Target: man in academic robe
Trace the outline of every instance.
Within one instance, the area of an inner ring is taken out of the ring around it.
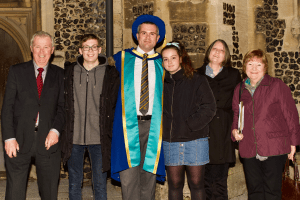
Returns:
[[[164,75],[161,55],[155,52],[154,47],[165,38],[165,24],[160,18],[150,15],[141,15],[135,21],[132,26],[132,34],[138,42],[137,48],[126,49],[115,54],[116,67],[120,74],[121,80],[115,114],[113,129],[111,164],[111,175],[113,179],[121,181],[122,191],[123,200],[155,200],[155,192],[156,178],[161,181],[164,180],[165,172],[162,145],[162,106],[163,84]]]

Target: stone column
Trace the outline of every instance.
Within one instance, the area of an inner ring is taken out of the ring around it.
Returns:
[[[260,32],[256,32],[255,39],[255,48],[258,49],[258,48],[264,51],[265,53],[266,51],[266,37],[264,33]]]
[[[54,38],[54,18],[53,1],[43,0],[41,0],[41,24],[42,30],[47,32],[53,36]],[[64,68],[65,56],[63,55],[65,55],[63,51],[59,51],[57,49],[54,53],[55,56],[52,63],[63,68]]]
[[[41,22],[42,30],[47,32],[54,36],[54,14],[53,5],[53,1],[43,0],[41,0]]]

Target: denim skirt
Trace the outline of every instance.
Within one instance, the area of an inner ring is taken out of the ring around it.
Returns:
[[[163,141],[164,154],[165,164],[167,166],[178,166],[182,165],[195,166],[205,165],[205,164],[209,163],[209,145],[208,138],[201,138],[199,139],[186,142],[171,142]]]

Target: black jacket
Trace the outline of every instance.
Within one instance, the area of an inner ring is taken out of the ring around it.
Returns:
[[[38,93],[35,74],[33,60],[27,62],[18,64],[10,67],[3,102],[1,118],[2,136],[3,141],[12,138],[16,138],[20,148],[18,153],[28,153],[32,147],[37,114],[39,113],[38,140],[37,152],[42,155],[48,156],[52,153],[60,151],[60,142],[54,145],[47,151],[45,147],[45,140],[51,128],[55,129],[61,133],[64,125],[64,96],[63,92],[64,84],[63,78],[64,70],[56,65],[49,64],[44,82],[44,84],[40,99]]]
[[[205,76],[206,66],[208,64],[204,64],[201,68],[198,69],[199,73],[206,77],[213,92],[217,105],[217,110],[216,114],[213,119],[209,124],[210,138],[209,142],[210,164],[219,164],[230,163],[235,162],[236,158],[235,157],[234,145],[231,139],[231,129],[232,121],[233,117],[232,104],[233,93],[236,86],[242,80],[239,72],[237,69],[230,67],[223,67],[223,69],[218,75],[213,78],[206,75]]]
[[[167,72],[166,73],[164,84],[164,95],[163,118],[163,140],[170,142],[182,142],[189,141],[209,136],[209,129],[208,124],[215,114],[216,108],[215,100],[213,94],[205,77],[195,72],[192,79],[186,78],[183,74],[183,69],[172,75]]]
[[[118,93],[119,83],[120,81],[118,72],[114,66],[107,65],[105,72],[103,83],[102,92],[100,96],[100,114],[99,118],[101,147],[102,153],[103,171],[108,171],[110,168],[111,142],[112,134],[112,127],[114,115],[114,111],[116,103]],[[66,119],[65,128],[61,138],[62,142],[62,155],[63,161],[65,164],[70,157],[73,144],[74,117],[74,102],[73,85],[74,67],[76,64],[76,62],[65,67],[65,99]]]

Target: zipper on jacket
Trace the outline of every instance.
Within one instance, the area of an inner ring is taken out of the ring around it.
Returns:
[[[86,144],[86,129],[87,115],[87,104],[88,90],[88,84],[89,80],[88,71],[87,72],[86,87],[86,97],[85,112],[85,117],[84,132],[84,144]]]
[[[170,144],[171,142],[171,136],[173,125],[173,108],[174,96],[175,84],[175,80],[173,79],[171,74],[170,73],[170,77],[173,81],[174,82],[173,87],[172,95],[171,108],[171,113],[172,119],[171,123],[170,136]]]
[[[258,153],[257,144],[257,140],[255,130],[255,123],[254,119],[255,121],[254,116],[255,116],[254,113],[254,98],[253,98],[255,91],[252,96],[251,93],[251,92],[246,88],[250,94],[252,99],[252,107],[253,111],[252,109],[253,120],[253,124],[252,128],[255,141],[256,153],[255,157]],[[258,88],[254,89],[257,90],[257,89]]]
[[[256,151],[256,155],[254,156],[258,155],[257,142],[257,140],[255,130],[255,123],[254,119],[255,121],[254,116],[254,99],[252,95],[252,99],[253,107],[252,105],[253,111],[253,115],[252,113],[253,117],[253,132],[255,141]]]

